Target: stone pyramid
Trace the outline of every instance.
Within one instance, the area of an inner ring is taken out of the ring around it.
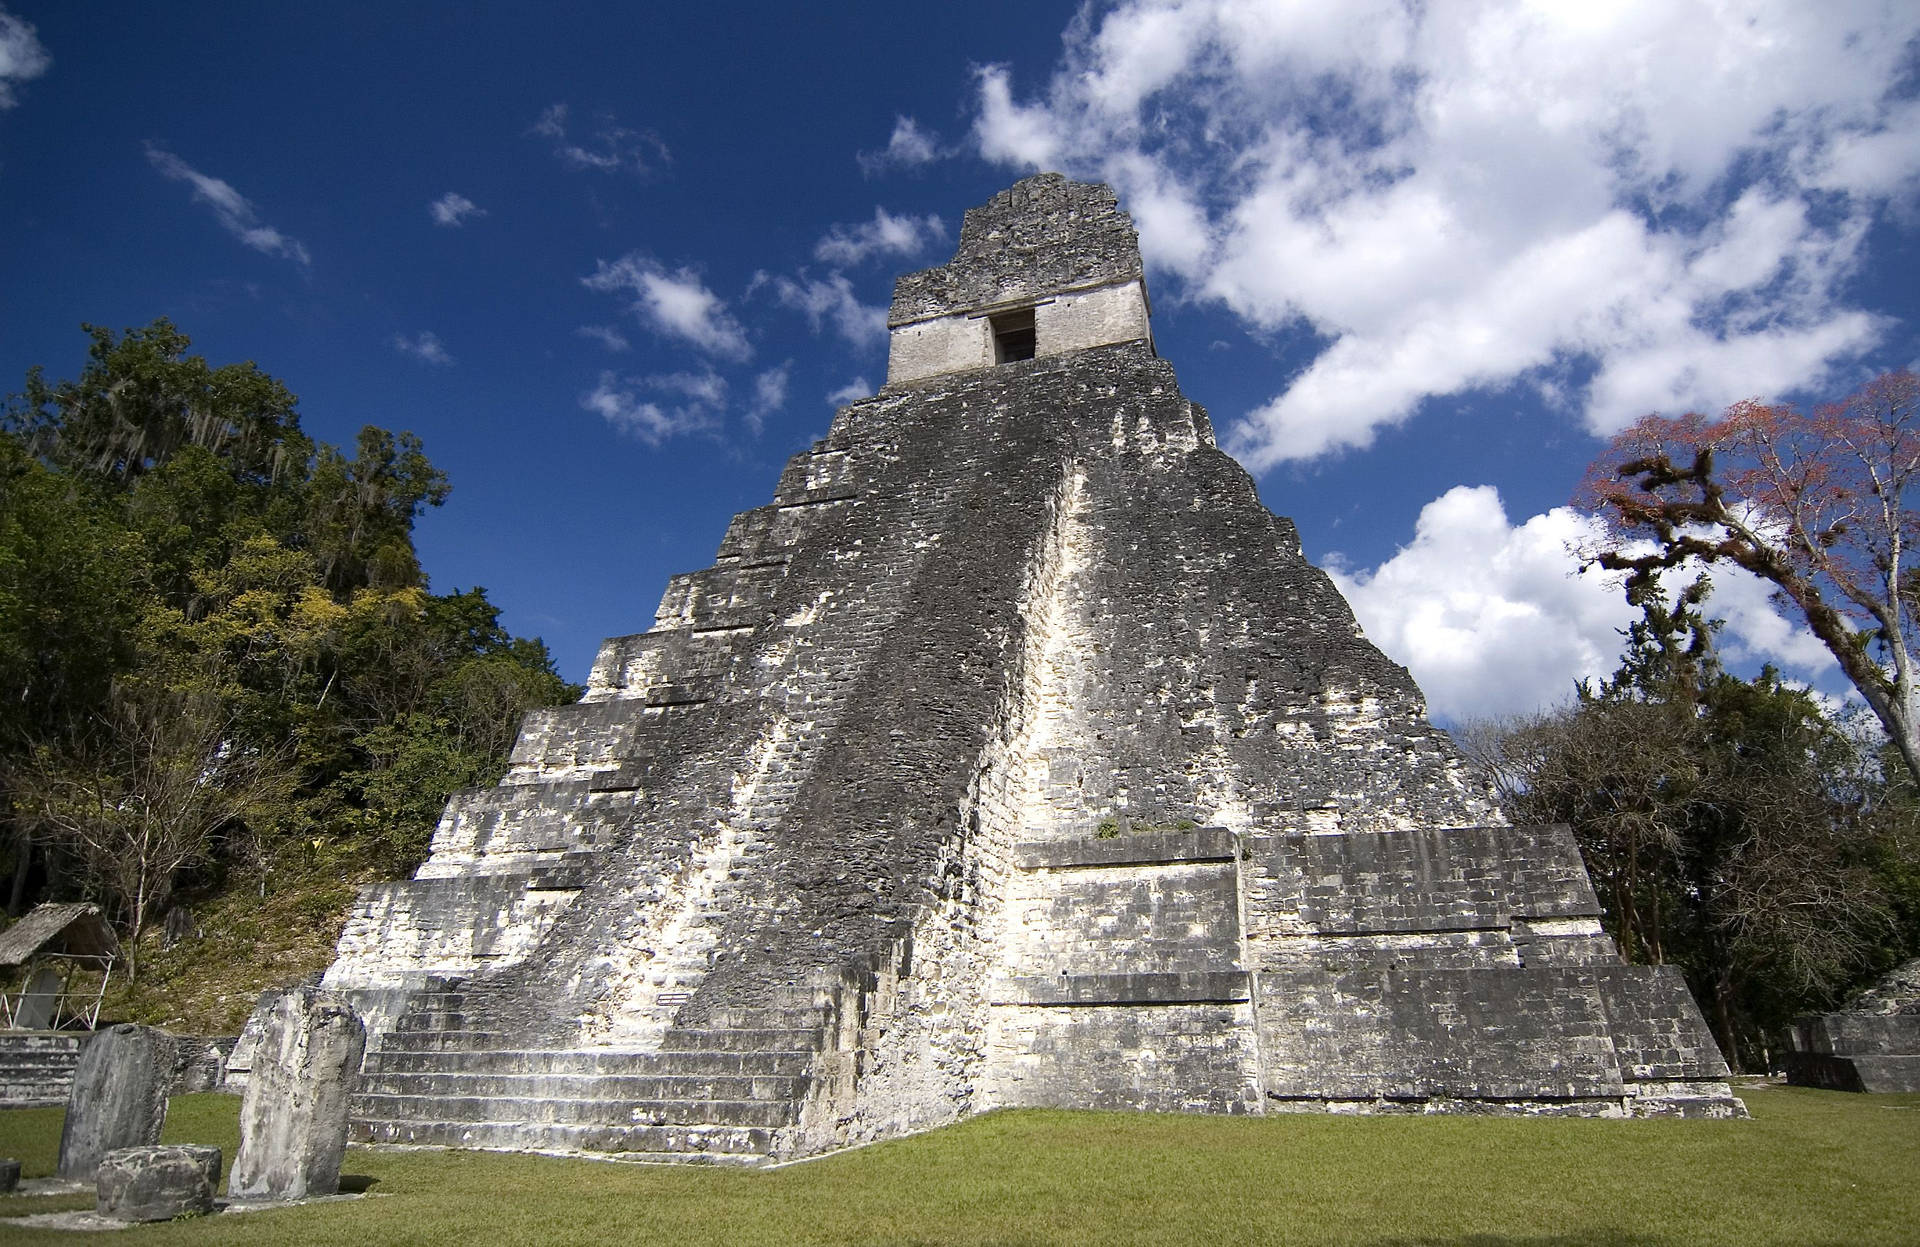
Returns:
[[[374,1031],[354,1123],[361,1140],[754,1163],[932,1127],[990,1107],[1036,1105],[1247,1113],[1293,1110],[1737,1114],[1720,1056],[1676,971],[1622,964],[1566,829],[1505,826],[1402,670],[1367,642],[1328,577],[1304,560],[1293,524],[1270,513],[1154,348],[1136,231],[1108,187],[1031,177],[967,214],[954,261],[897,281],[886,387],[838,411],[827,437],[789,462],[770,504],[735,517],[711,567],[671,579],[651,631],[606,641],[580,703],[529,715],[503,781],[453,798],[416,877],[363,892],[325,982],[357,1000]]]

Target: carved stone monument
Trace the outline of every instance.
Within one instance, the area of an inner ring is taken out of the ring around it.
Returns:
[[[1271,513],[1154,347],[1136,231],[1108,188],[1041,174],[967,213],[953,262],[898,280],[887,386],[839,411],[826,437],[790,462],[769,505],[736,516],[711,567],[672,578],[650,631],[605,642],[581,703],[528,715],[503,782],[453,798],[416,877],[364,891],[324,985],[352,994],[376,1030],[353,1128],[365,1140],[757,1162],[930,1127],[997,1105],[1046,1105],[1246,1113],[1305,1110],[1737,1114],[1718,1052],[1676,972],[1622,964],[1566,829],[1505,826],[1403,671],[1367,642],[1331,581],[1303,558],[1293,524]]]
[[[96,1032],[81,1051],[69,1095],[56,1173],[63,1178],[92,1181],[102,1158],[115,1149],[156,1144],[163,1124],[177,1057],[176,1039],[162,1031],[148,1026],[121,1024]]]
[[[348,1130],[348,1104],[365,1050],[365,1026],[349,1005],[309,987],[281,993],[267,1014],[254,1052],[241,1110],[241,1141],[229,1182],[229,1195],[238,1200],[290,1200],[337,1193]]]

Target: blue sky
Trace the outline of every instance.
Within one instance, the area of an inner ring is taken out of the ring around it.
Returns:
[[[251,359],[289,383],[315,436],[345,442],[366,421],[418,432],[455,489],[418,533],[437,590],[484,584],[514,630],[546,637],[566,675],[583,679],[600,637],[645,629],[669,574],[707,565],[732,512],[765,502],[784,459],[827,429],[835,395],[869,394],[885,374],[884,310],[895,274],[946,260],[962,211],[1038,167],[1113,182],[1143,230],[1159,348],[1317,560],[1334,567],[1373,639],[1412,668],[1443,717],[1524,709],[1563,696],[1577,675],[1610,669],[1625,608],[1609,588],[1571,574],[1585,521],[1563,507],[1602,437],[1647,410],[1713,409],[1743,397],[1820,398],[1918,358],[1920,16],[1905,3],[1638,5],[1199,3],[768,6],[394,6],[77,5],[0,0],[0,383],[11,390],[32,363],[66,377],[82,365],[81,321],[126,327],[170,315],[214,363]],[[1721,578],[1728,648],[1834,689],[1830,665],[1752,586]]]

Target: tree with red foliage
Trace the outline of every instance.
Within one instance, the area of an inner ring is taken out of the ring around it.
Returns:
[[[1804,619],[1872,709],[1915,780],[1920,785],[1920,705],[1916,701],[1915,651],[1920,651],[1920,564],[1909,563],[1909,548],[1920,540],[1920,378],[1904,369],[1876,378],[1850,396],[1805,414],[1790,406],[1741,401],[1715,419],[1695,413],[1676,418],[1648,416],[1620,434],[1588,470],[1581,498],[1607,519],[1614,545],[1591,556],[1602,567],[1630,572],[1629,585],[1648,583],[1662,571],[1690,560],[1733,563],[1770,582]]]

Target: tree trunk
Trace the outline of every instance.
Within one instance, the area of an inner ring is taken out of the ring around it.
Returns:
[[[16,849],[13,875],[7,907],[8,916],[18,917],[21,913],[30,870],[33,840],[24,827],[16,826],[14,834]]]
[[[1727,1064],[1736,1073],[1743,1071],[1732,1015],[1732,978],[1723,964],[1716,970],[1712,996],[1713,1016],[1713,1028]]]

